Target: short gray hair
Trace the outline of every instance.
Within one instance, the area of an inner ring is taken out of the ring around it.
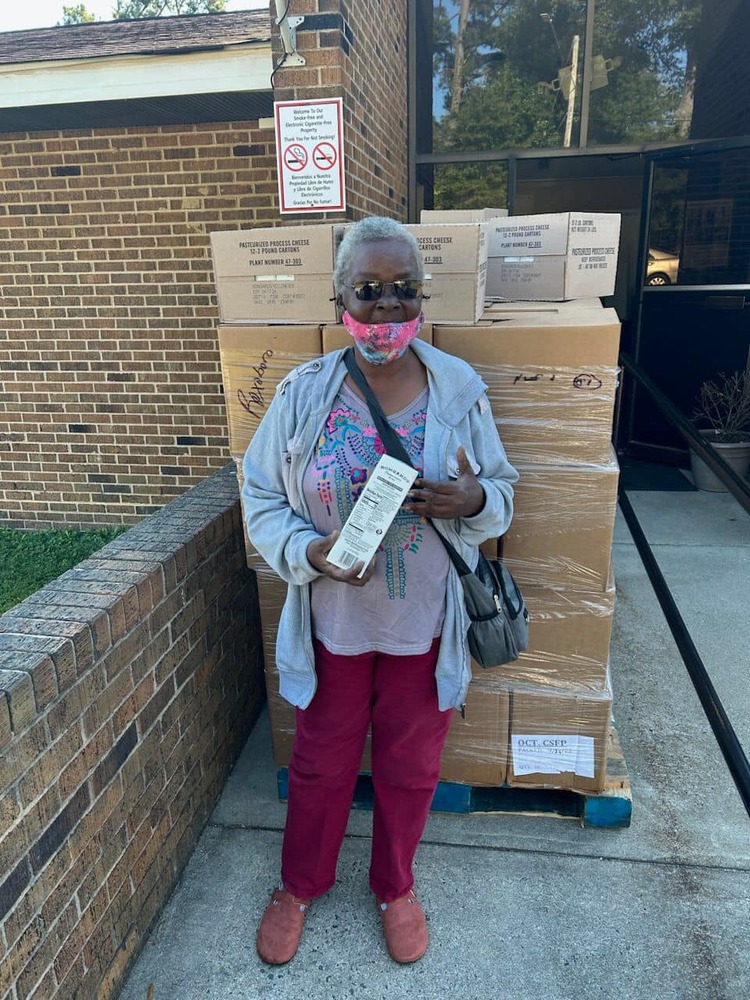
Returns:
[[[416,272],[414,277],[424,279],[424,265],[422,255],[416,238],[404,225],[389,217],[369,216],[360,220],[346,230],[338,249],[333,275],[334,288],[338,295],[351,283],[351,260],[354,252],[360,245],[381,240],[396,240],[408,246],[413,255]]]

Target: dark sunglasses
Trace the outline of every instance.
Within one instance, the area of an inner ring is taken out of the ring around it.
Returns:
[[[388,287],[392,288],[396,298],[402,301],[414,300],[422,295],[423,283],[421,279],[401,279],[393,282],[385,282],[377,280],[370,280],[358,282],[350,286],[354,291],[357,299],[363,301],[376,301],[382,297]]]

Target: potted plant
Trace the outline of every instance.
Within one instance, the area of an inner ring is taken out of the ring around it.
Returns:
[[[696,401],[693,419],[699,432],[741,478],[747,475],[750,464],[750,374],[739,371],[729,374],[721,373],[714,379],[708,380],[701,385]],[[691,448],[690,455],[692,472],[695,485],[698,489],[710,491],[726,491],[724,485],[700,457]]]

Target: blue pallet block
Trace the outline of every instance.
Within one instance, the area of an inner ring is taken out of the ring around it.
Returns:
[[[288,798],[288,767],[281,767],[277,772],[277,790],[280,801],[286,802]]]
[[[629,791],[623,789],[620,793],[606,792],[599,796],[588,796],[584,798],[584,808],[581,817],[583,826],[606,828],[625,828],[630,826],[632,814],[632,800]]]
[[[472,796],[473,790],[472,786],[446,782],[439,782],[431,805],[431,810],[443,812],[460,813],[473,811],[472,806]]]

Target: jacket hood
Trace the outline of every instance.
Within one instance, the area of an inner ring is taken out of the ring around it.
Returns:
[[[431,391],[436,383],[440,386],[441,398],[443,402],[440,413],[435,416],[447,426],[452,426],[459,422],[487,391],[487,385],[473,368],[461,359],[446,353],[424,341],[414,340],[411,346],[428,371]]]

